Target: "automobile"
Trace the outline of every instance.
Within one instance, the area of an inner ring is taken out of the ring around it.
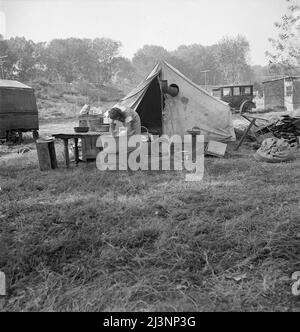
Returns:
[[[237,111],[241,113],[249,112],[254,108],[256,108],[256,104],[253,101],[255,97],[253,90],[253,85],[228,85],[224,86],[219,86],[212,89],[212,94],[216,97],[229,104],[229,105],[233,111]]]

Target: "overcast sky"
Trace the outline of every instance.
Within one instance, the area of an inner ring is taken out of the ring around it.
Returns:
[[[287,4],[285,0],[4,0],[0,1],[0,34],[4,34],[6,38],[17,36],[22,36],[35,41],[48,41],[54,38],[78,37],[83,38],[108,37],[123,42],[122,55],[131,58],[135,52],[145,44],[154,44],[163,46],[168,50],[173,50],[183,44],[199,43],[206,46],[215,43],[224,36],[244,35],[251,43],[251,64],[266,64],[264,53],[269,47],[268,38],[276,35],[274,24],[286,10]]]

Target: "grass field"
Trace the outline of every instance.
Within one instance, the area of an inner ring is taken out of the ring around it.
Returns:
[[[97,170],[94,164],[81,165],[67,170],[62,165],[58,170],[41,173],[38,169],[35,151],[0,159],[0,270],[7,274],[8,298],[2,310],[7,311],[284,311],[300,311],[300,299],[292,295],[291,273],[300,270],[300,196],[299,192],[300,174],[300,158],[291,163],[275,165],[254,162],[251,149],[242,154],[226,159],[206,159],[204,180],[199,183],[188,183],[184,181],[184,174],[177,172],[122,172],[104,173]]]

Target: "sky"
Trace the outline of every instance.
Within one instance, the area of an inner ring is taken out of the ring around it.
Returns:
[[[274,22],[279,21],[282,15],[286,12],[287,4],[285,0],[0,0],[0,33],[7,38],[18,36],[23,36],[36,42],[41,41],[49,41],[55,38],[66,38],[70,37],[87,38],[106,37],[120,41],[122,44],[121,55],[131,58],[137,50],[146,44],[160,45],[171,51],[182,45],[197,43],[207,46],[216,43],[224,36],[234,36],[241,34],[249,40],[251,48],[250,60],[252,65],[266,65],[265,51],[271,48],[267,38],[276,37],[277,33]]]

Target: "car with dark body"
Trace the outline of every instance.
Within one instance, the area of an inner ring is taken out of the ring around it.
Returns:
[[[254,108],[256,108],[256,104],[253,101],[255,97],[253,90],[253,85],[226,85],[224,86],[219,86],[212,89],[212,94],[216,97],[229,104],[232,110],[238,111],[242,113],[249,111]]]

